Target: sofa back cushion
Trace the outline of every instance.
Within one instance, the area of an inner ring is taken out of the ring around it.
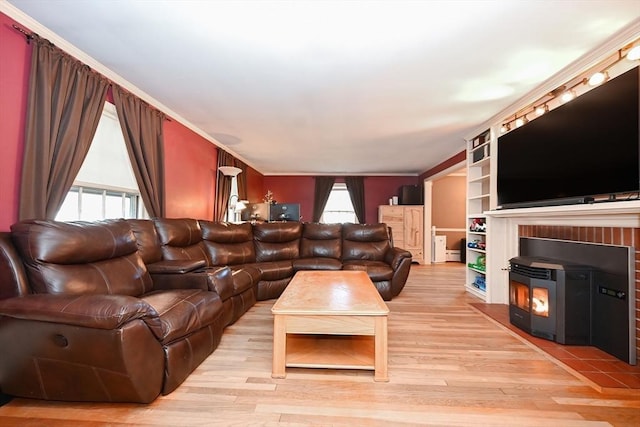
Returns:
[[[375,224],[343,224],[342,229],[343,242],[342,257],[342,261],[357,260],[384,261],[385,256],[391,246],[388,231],[386,224],[380,223]]]
[[[134,235],[128,223],[124,220],[109,220],[93,222],[61,222],[46,220],[28,220],[11,225],[12,238],[25,264],[27,274],[32,290],[37,293],[68,294],[112,294],[138,296],[150,291],[152,287],[152,282],[140,255]]]
[[[160,241],[163,260],[182,260],[186,259],[197,260],[204,260],[209,265],[211,264],[206,253],[202,239],[202,232],[199,224],[196,219],[184,218],[177,219],[162,218],[158,218],[153,220]]]
[[[341,259],[342,245],[342,224],[304,223],[300,247],[300,258],[322,257]]]
[[[234,224],[222,222],[216,222],[200,220],[204,245],[212,265],[238,265],[252,263],[256,261],[252,227],[250,223]]]
[[[156,229],[152,220],[136,219],[129,219],[127,220],[135,236],[139,252],[145,264],[150,264],[162,260],[162,253],[159,238]]]
[[[300,241],[302,233],[302,224],[298,222],[276,222],[270,223],[255,224],[253,227],[253,233],[256,256],[256,261],[261,262],[290,260],[299,258],[300,248]]]

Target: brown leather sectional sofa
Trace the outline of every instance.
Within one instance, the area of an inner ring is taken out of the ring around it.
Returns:
[[[397,296],[404,286],[410,269],[411,253],[391,246],[387,227],[383,224],[328,224],[298,223],[230,224],[191,219],[155,219],[65,223],[52,221],[25,221],[13,225],[10,232],[0,234],[0,393],[21,397],[73,401],[151,402],[159,395],[172,392],[219,344],[224,328],[237,320],[258,300],[277,298],[297,271],[315,269],[355,269],[367,271],[385,301]]]

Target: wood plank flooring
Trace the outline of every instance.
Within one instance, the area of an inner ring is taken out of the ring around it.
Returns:
[[[448,263],[429,266],[413,266],[406,287],[400,296],[389,303],[389,383],[374,382],[372,371],[308,369],[287,369],[287,379],[271,379],[272,323],[270,309],[274,301],[260,302],[225,332],[220,346],[176,391],[147,405],[123,404],[86,404],[17,399],[0,408],[0,426],[281,426],[401,426],[420,425],[455,426],[640,426],[640,394],[600,393],[553,362],[471,307],[468,303],[478,301],[463,291],[464,269],[462,264]]]

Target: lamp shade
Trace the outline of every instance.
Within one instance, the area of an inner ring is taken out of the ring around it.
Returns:
[[[242,172],[242,169],[232,166],[222,166],[217,169],[224,175],[234,177],[238,175],[238,174]]]

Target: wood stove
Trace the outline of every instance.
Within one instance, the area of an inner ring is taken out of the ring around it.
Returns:
[[[509,314],[511,323],[532,335],[554,341],[562,344],[587,345],[591,343],[591,304],[592,268],[590,267],[542,257],[520,256],[510,259],[509,288]]]

